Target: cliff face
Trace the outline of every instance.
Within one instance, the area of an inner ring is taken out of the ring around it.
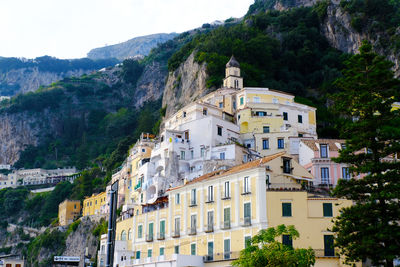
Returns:
[[[87,54],[88,58],[95,59],[116,58],[120,60],[124,60],[125,58],[132,57],[139,55],[145,56],[148,55],[151,49],[157,46],[157,44],[165,42],[178,35],[175,33],[166,34],[165,32],[160,34],[155,34],[144,36],[134,38],[122,43],[103,47],[93,49]]]
[[[166,117],[167,118],[185,105],[205,95],[211,91],[206,86],[207,73],[206,70],[206,64],[201,64],[201,65],[194,61],[194,51],[183,64],[181,64],[177,70],[169,73],[163,96],[163,106],[167,106]]]
[[[78,77],[84,74],[88,74],[94,70],[84,70],[80,69],[63,72],[53,72],[39,71],[38,67],[31,67],[33,68],[28,68],[12,69],[4,73],[0,72],[0,85],[7,86],[15,86],[16,92],[14,93],[26,93],[37,89],[41,86],[45,86],[49,85],[54,82],[58,81],[66,77]],[[0,89],[0,96],[2,93]]]

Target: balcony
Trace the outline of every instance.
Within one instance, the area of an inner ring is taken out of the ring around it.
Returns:
[[[314,249],[316,259],[317,258],[339,258],[339,251],[336,249]]]
[[[229,193],[223,192],[221,194],[221,200],[227,200],[231,199],[231,197]]]
[[[214,202],[213,198],[207,198],[206,202],[205,203],[209,204],[214,203]]]
[[[196,200],[191,200],[189,204],[189,207],[193,207],[197,206],[197,204]]]
[[[251,194],[251,192],[250,188],[246,187],[242,187],[241,193],[242,191],[241,195],[246,195]]]
[[[153,242],[154,237],[153,234],[147,234],[146,237],[146,242]]]
[[[188,229],[188,235],[196,235],[197,231],[196,233],[196,227],[191,227],[189,228]]]
[[[172,232],[172,237],[175,238],[179,238],[180,236],[180,230],[176,230]]]
[[[245,227],[251,226],[251,217],[243,217],[245,218],[241,219],[241,225]]]
[[[157,240],[165,240],[165,233],[163,232],[159,232],[157,235]]]
[[[231,228],[231,222],[229,221],[225,221],[221,223],[221,228],[222,230],[226,230]]]
[[[214,228],[213,224],[206,224],[205,227],[205,232],[208,233],[213,232],[214,231],[213,226]]]
[[[203,260],[205,263],[210,262],[214,262],[221,261],[238,259],[240,255],[240,252],[238,251],[233,251],[235,252],[230,251],[229,252],[225,252],[213,254],[203,256]]]

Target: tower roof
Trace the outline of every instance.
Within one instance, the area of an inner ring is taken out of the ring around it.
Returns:
[[[227,69],[229,67],[235,67],[240,68],[240,64],[239,63],[235,58],[233,55],[232,56],[229,61],[226,65]]]

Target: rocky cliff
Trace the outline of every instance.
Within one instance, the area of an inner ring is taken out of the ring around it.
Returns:
[[[145,36],[137,37],[121,43],[93,49],[86,55],[90,58],[95,59],[116,58],[120,60],[124,60],[126,58],[137,56],[139,55],[144,56],[148,55],[151,49],[155,47],[159,44],[167,41],[173,38],[178,35],[175,33],[170,33],[168,34],[164,33],[159,34],[154,34]]]
[[[179,66],[179,68],[174,71],[169,73],[163,96],[163,106],[167,106],[166,115],[165,117],[167,118],[181,108],[193,101],[206,94],[211,91],[206,86],[207,72],[205,63],[199,64],[194,61],[194,51],[187,59],[186,61]]]

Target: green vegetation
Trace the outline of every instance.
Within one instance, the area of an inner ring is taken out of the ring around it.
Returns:
[[[106,234],[108,229],[108,222],[102,218],[101,217],[100,223],[96,226],[92,232],[92,234],[98,238],[100,238],[102,234]]]
[[[349,262],[371,259],[374,266],[393,266],[393,259],[400,257],[400,224],[400,207],[398,201],[400,197],[400,164],[394,157],[400,150],[400,110],[392,110],[392,104],[400,99],[400,81],[394,78],[391,68],[393,64],[373,52],[370,44],[364,42],[359,54],[352,56],[346,63],[346,68],[343,72],[343,77],[336,81],[336,85],[341,89],[341,93],[334,95],[335,111],[344,118],[352,118],[352,120],[343,120],[339,127],[343,138],[347,139],[345,149],[341,150],[340,155],[335,161],[349,164],[352,175],[367,174],[361,179],[341,179],[334,191],[335,196],[351,199],[354,204],[347,208],[342,209],[340,215],[335,219],[333,230],[337,235],[336,244]]]
[[[242,23],[234,25],[228,25],[198,34],[169,59],[168,66],[170,71],[175,70],[195,50],[195,60],[200,63],[206,62],[208,75],[207,87],[217,88],[223,83],[225,64],[233,53],[240,63],[246,86],[254,86],[267,87],[295,94],[296,96],[310,99],[318,109],[318,128],[320,137],[337,137],[337,132],[333,127],[333,118],[325,106],[327,94],[334,93],[336,89],[331,84],[340,74],[339,70],[343,68],[342,62],[349,56],[330,47],[327,41],[320,33],[320,23],[326,13],[327,2],[322,2],[312,8],[297,8],[285,12],[271,11],[265,13],[261,12],[255,15],[249,15]]]
[[[266,266],[271,267],[275,266],[304,267],[314,266],[315,260],[315,256],[314,252],[311,248],[307,249],[301,249],[297,248],[295,249],[291,246],[275,240],[279,238],[283,239],[284,234],[292,243],[292,240],[299,237],[299,234],[293,225],[287,226],[282,224],[276,227],[272,227],[262,230],[249,241],[246,248],[240,252],[240,257],[232,263],[233,266],[244,267],[264,267]]]

